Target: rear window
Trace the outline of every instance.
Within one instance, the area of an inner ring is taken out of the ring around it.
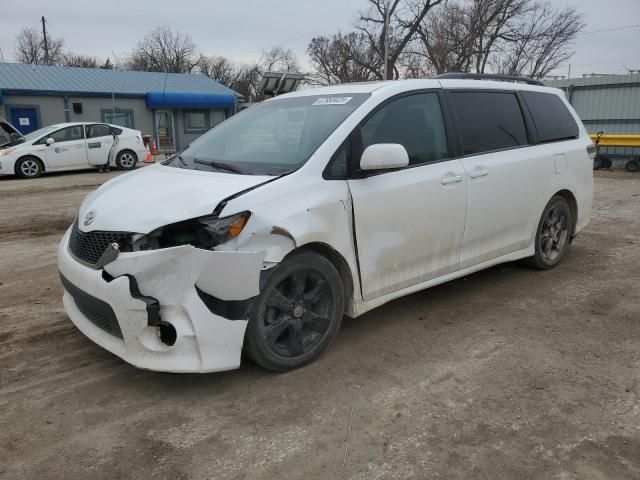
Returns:
[[[468,155],[491,151],[517,147],[528,144],[526,130],[521,110],[517,98],[513,92],[452,92],[451,101],[458,121],[464,154]]]
[[[529,92],[523,91],[522,94],[531,113],[541,142],[550,142],[569,139],[573,139],[579,137],[579,129],[573,117],[562,100],[557,96],[553,94],[538,92]]]

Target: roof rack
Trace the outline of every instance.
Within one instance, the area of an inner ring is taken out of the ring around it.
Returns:
[[[471,73],[464,73],[458,72],[456,73],[449,73],[441,74],[436,77],[438,79],[460,79],[483,80],[491,80],[507,82],[516,82],[529,84],[531,85],[544,86],[543,82],[528,77],[511,75],[497,74]]]

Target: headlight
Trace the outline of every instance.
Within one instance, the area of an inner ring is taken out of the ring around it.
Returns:
[[[242,212],[231,216],[221,218],[211,215],[172,224],[164,227],[150,234],[149,237],[153,237],[157,238],[159,247],[164,248],[188,244],[201,248],[209,250],[230,240],[238,236],[246,225],[250,216],[250,212]]]

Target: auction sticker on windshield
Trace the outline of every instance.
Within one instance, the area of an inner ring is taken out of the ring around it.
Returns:
[[[311,104],[314,106],[323,105],[344,105],[348,103],[353,97],[346,97],[343,96],[339,97],[323,97],[319,98]]]

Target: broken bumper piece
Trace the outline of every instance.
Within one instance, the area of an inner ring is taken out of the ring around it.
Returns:
[[[184,246],[157,250],[123,253],[102,269],[93,269],[77,261],[68,250],[69,230],[60,245],[58,256],[58,264],[64,288],[63,306],[74,324],[92,341],[137,367],[150,370],[172,372],[212,372],[239,368],[246,323],[246,318],[230,319],[216,314],[203,302],[198,290],[223,302],[236,302],[250,299],[259,294],[259,279],[265,254],[249,252],[215,252]]]

